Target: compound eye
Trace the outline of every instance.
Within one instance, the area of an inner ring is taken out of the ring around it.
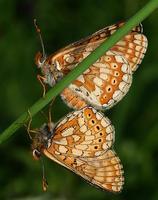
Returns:
[[[42,54],[43,53],[39,52],[35,55],[35,63],[39,69],[41,66],[41,64],[43,64],[45,60],[45,59]]]
[[[39,160],[41,155],[40,151],[39,151],[36,149],[34,149],[32,153],[33,153],[33,157],[35,160]]]

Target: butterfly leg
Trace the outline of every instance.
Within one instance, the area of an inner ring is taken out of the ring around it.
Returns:
[[[32,117],[31,113],[28,109],[27,113],[28,111],[28,120],[27,118],[28,124],[26,125],[25,123],[24,126],[25,126],[30,139],[32,140],[32,137],[30,133],[39,133],[35,130],[31,129]]]
[[[54,97],[49,105],[48,116],[48,126],[50,131],[51,131],[52,119],[52,113],[51,115],[52,107],[56,97]]]
[[[38,81],[39,81],[43,88],[43,95],[41,96],[45,97],[46,89],[46,87],[44,83],[45,79],[46,78],[38,74],[37,77]]]
[[[27,132],[31,140],[32,138],[30,134],[32,120],[31,112],[28,110],[29,119],[28,120],[27,128]]]

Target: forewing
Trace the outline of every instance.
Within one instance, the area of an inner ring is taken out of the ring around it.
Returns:
[[[69,87],[65,89],[61,95],[64,101],[71,107],[75,109],[80,109],[87,105],[92,105],[96,108],[101,109],[106,109],[110,108],[118,102],[125,96],[128,91],[131,84],[132,78],[132,73],[136,70],[138,66],[141,62],[143,58],[147,48],[147,40],[143,33],[142,25],[140,24],[134,28],[130,32],[111,48],[111,50],[107,52],[100,58],[87,70],[72,83]],[[89,36],[65,47],[49,57],[48,58],[48,63],[55,63],[58,70],[59,70],[65,75],[74,68],[85,58],[90,54],[104,41],[111,35],[120,27],[125,23],[121,22],[104,28]],[[118,69],[119,70],[114,69],[115,63]]]
[[[114,139],[114,128],[111,124],[110,120],[102,114],[94,109],[90,107],[87,107],[83,109],[82,110],[73,112],[65,117],[55,128],[54,131],[54,135],[52,138],[51,142],[51,146],[49,147],[50,151],[58,154],[67,155],[72,155],[75,157],[90,157],[97,156],[101,155],[104,151],[108,150],[112,146]]]
[[[121,22],[104,28],[87,37],[69,45],[65,48],[61,49],[54,54],[49,57],[48,56],[48,60],[52,60],[52,61],[57,63],[59,69],[65,74],[66,74],[93,51],[104,41],[110,36],[120,27],[125,23]],[[134,28],[130,32],[111,48],[111,50],[113,50],[122,55],[126,58],[130,65],[132,71],[135,71],[142,60],[146,51],[147,47],[147,39],[143,34],[143,29],[141,24],[140,24]]]

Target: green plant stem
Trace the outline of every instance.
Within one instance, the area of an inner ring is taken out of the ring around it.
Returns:
[[[158,7],[158,0],[151,0],[140,10],[132,17],[127,21],[127,23],[118,30],[109,38],[104,42],[94,51],[87,57],[74,69],[58,83],[51,89],[48,91],[44,98],[39,99],[34,105],[29,108],[29,112],[30,111],[32,116],[33,116],[37,113],[52,100],[52,98],[59,94],[62,90],[66,87],[81,74],[100,57],[125,35],[134,27],[147,17],[150,14]],[[0,144],[6,140],[27,121],[29,116],[27,111],[25,112],[4,131],[0,136]]]

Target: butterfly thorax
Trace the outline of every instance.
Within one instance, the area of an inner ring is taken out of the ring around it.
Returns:
[[[53,57],[51,56],[47,58],[43,58],[42,54],[39,52],[38,52],[35,57],[35,62],[39,69],[40,67],[41,71],[41,72],[44,77],[44,81],[45,83],[51,85],[49,86],[54,86],[56,83],[57,82],[63,77],[63,73],[60,71],[59,62],[51,58]]]
[[[37,132],[34,137],[33,139],[32,146],[33,155],[35,158],[39,158],[41,153],[44,151],[42,150],[49,147],[51,143],[51,139],[53,134],[53,128],[54,126],[52,122],[51,126],[51,130],[50,131],[50,126],[47,125],[49,124],[44,124],[41,128],[37,130]]]

